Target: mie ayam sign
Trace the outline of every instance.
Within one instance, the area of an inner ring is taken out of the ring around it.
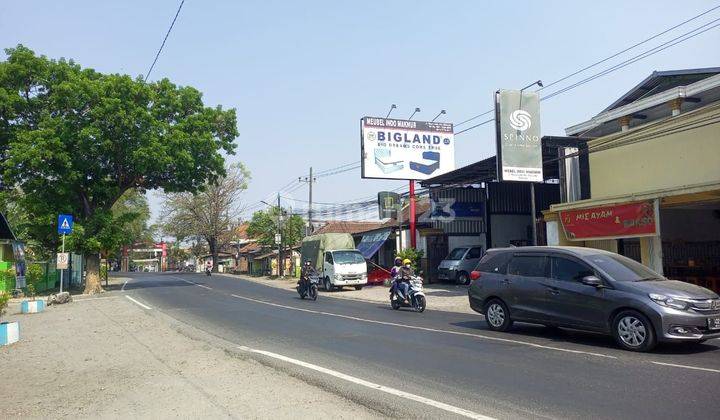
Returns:
[[[659,234],[657,209],[653,201],[645,201],[563,211],[560,212],[560,220],[568,240],[593,240],[651,236]]]

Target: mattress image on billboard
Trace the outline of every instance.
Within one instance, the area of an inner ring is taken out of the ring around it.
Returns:
[[[427,151],[422,153],[423,162],[410,161],[409,166],[411,170],[422,173],[422,174],[429,175],[436,171],[440,165],[440,153],[432,151]]]
[[[392,173],[403,169],[404,165],[402,161],[392,161],[391,154],[391,150],[384,148],[379,148],[374,150],[375,165],[385,174]]]

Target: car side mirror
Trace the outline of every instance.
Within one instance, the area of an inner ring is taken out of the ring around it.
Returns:
[[[478,271],[472,271],[470,274],[470,279],[474,281],[475,280],[479,279],[481,277],[481,273]]]
[[[590,286],[598,288],[601,288],[603,285],[601,279],[596,276],[592,275],[590,275],[582,278],[581,283]]]

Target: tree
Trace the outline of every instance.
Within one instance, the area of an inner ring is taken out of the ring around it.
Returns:
[[[265,211],[258,211],[254,213],[248,227],[247,232],[249,236],[255,238],[261,245],[270,246],[275,246],[275,234],[278,233],[278,216],[281,215],[280,220],[282,241],[281,246],[283,249],[289,246],[297,245],[303,238],[305,229],[305,222],[300,216],[296,215],[287,216],[285,211],[277,207],[273,207]]]
[[[240,195],[247,189],[250,174],[243,164],[237,163],[228,167],[226,175],[206,184],[202,190],[196,193],[172,193],[166,195],[161,218],[164,232],[175,237],[179,242],[188,239],[201,239],[207,242],[208,248],[213,260],[213,270],[218,271],[218,252],[230,238],[229,233],[241,211]]]
[[[116,248],[122,243],[124,226],[111,209],[130,188],[141,192],[161,188],[167,192],[197,191],[207,183],[224,175],[224,158],[222,152],[233,154],[237,134],[235,110],[204,107],[201,92],[191,87],[178,87],[166,79],[150,83],[142,79],[118,74],[103,74],[87,68],[82,68],[71,60],[51,60],[20,45],[6,50],[7,60],[0,63],[0,169],[5,186],[22,189],[21,204],[32,223],[27,233],[50,249],[57,249],[56,219],[58,213],[70,213],[76,217],[76,229],[70,239],[71,250],[85,254],[87,275],[85,292],[90,293],[100,292],[99,251]]]
[[[136,243],[153,243],[154,227],[148,224],[151,216],[150,208],[146,196],[135,189],[130,189],[118,199],[112,208],[113,217],[117,220],[125,220],[121,245],[126,246],[130,246]]]

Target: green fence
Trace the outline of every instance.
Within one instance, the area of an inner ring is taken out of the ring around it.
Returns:
[[[26,272],[26,284],[33,284],[37,293],[54,289],[59,279],[59,271],[55,269],[54,262],[30,262],[27,267]],[[15,271],[11,264],[6,262],[0,262],[0,291],[10,292],[14,289],[16,284],[15,277]]]

